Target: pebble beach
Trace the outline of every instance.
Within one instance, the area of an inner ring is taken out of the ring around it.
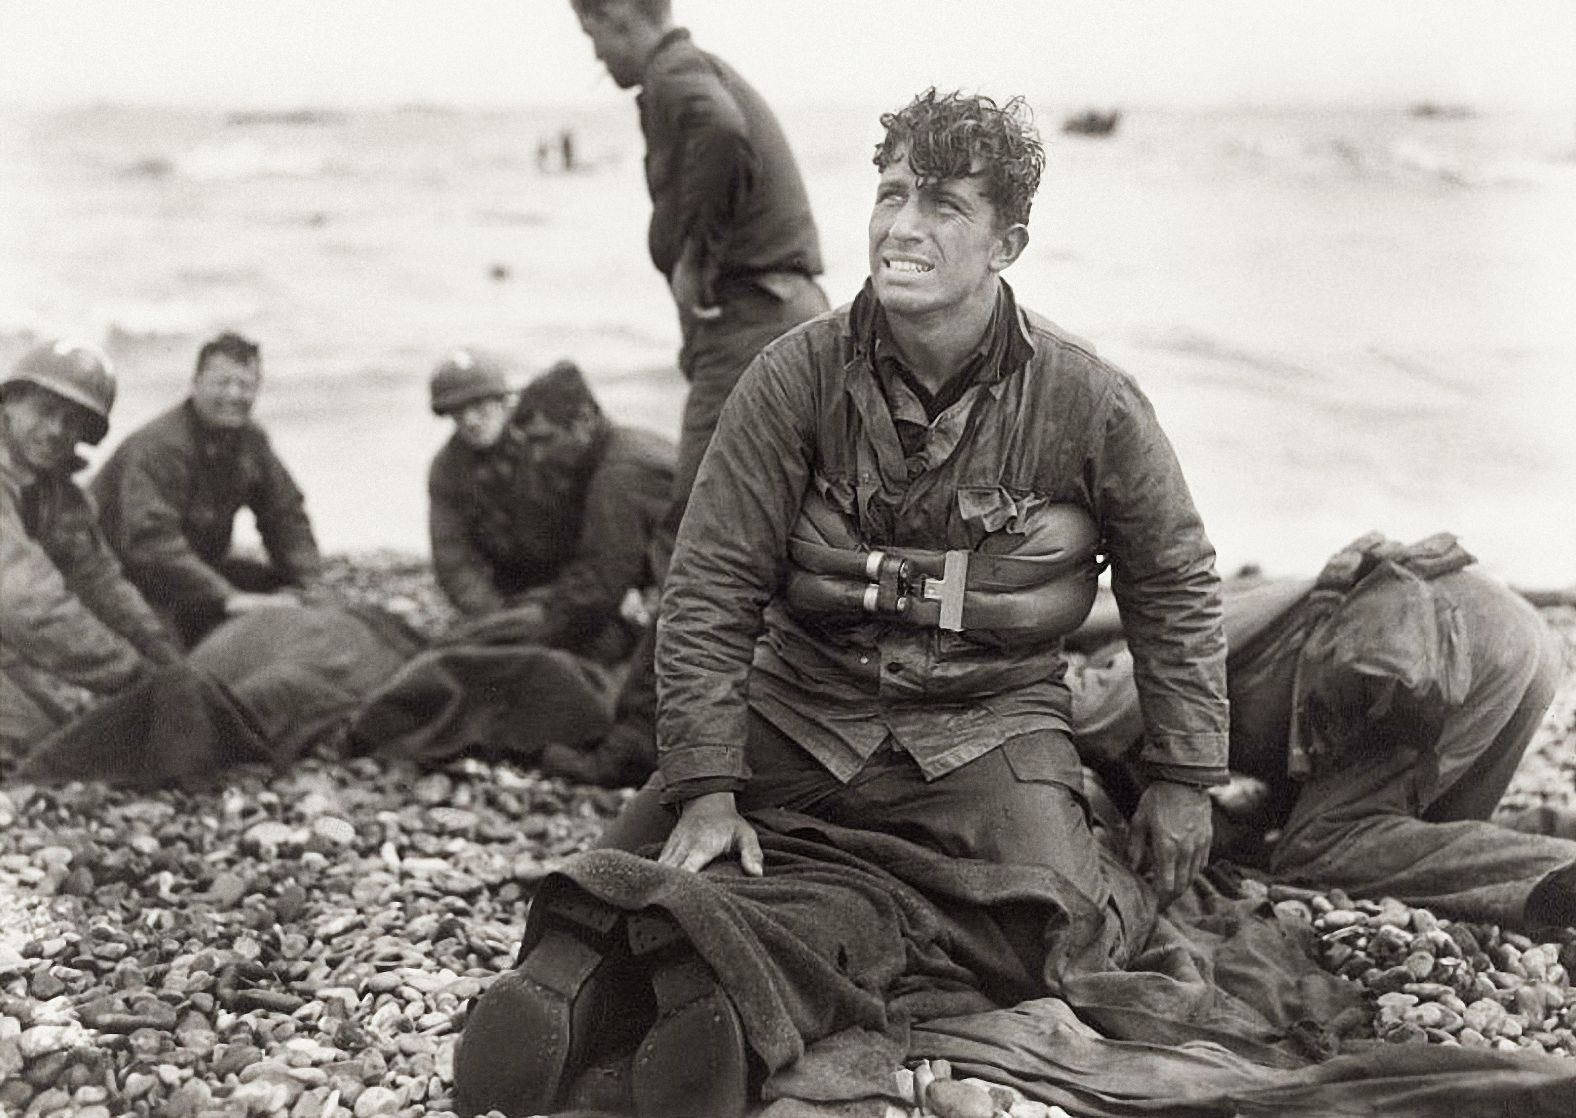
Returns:
[[[467,1001],[512,964],[533,887],[558,861],[589,843],[629,793],[579,787],[512,767],[464,760],[430,772],[371,759],[338,760],[326,749],[285,773],[239,769],[210,789],[131,794],[85,783],[43,788],[0,782],[0,1115],[347,1118],[450,1114],[453,1048]],[[1367,988],[1366,1011],[1336,1024],[1344,1049],[1391,1043],[1531,1048],[1576,1059],[1576,929],[1512,929],[1459,922],[1388,899],[1272,889],[1263,898],[1280,919],[1310,924],[1324,965]],[[1505,817],[1576,817],[1576,679],[1566,679],[1500,810]],[[382,605],[429,632],[447,619],[423,560],[379,552],[332,562],[332,579],[345,596]],[[894,1070],[898,1084],[927,1113],[1051,1114],[1047,1108],[976,1080],[938,1089],[951,1073],[928,1065]],[[1576,606],[1544,607],[1576,667]]]

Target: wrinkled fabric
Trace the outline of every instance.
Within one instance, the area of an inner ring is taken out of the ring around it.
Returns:
[[[269,560],[285,584],[301,586],[313,583],[321,574],[322,562],[298,486],[273,450],[264,430],[252,423],[236,431],[205,428],[188,400],[126,436],[91,482],[103,529],[131,578],[152,605],[176,614],[200,613],[217,620],[225,600],[238,590],[217,568],[230,552],[235,516],[243,508],[251,510]]]
[[[254,763],[285,763],[293,758],[275,751],[247,710],[226,687],[211,675],[183,663],[166,666],[142,678],[135,686],[99,704],[40,743],[27,756],[17,776],[27,782],[95,780],[137,788],[153,788],[182,783],[206,783],[234,765]]]
[[[1115,956],[1130,939],[1122,913],[1143,912],[1141,901],[1120,904],[1115,901],[1098,841],[1092,831],[1081,771],[1070,742],[1057,732],[1026,735],[939,778],[928,780],[904,752],[880,751],[850,781],[838,779],[768,721],[756,715],[750,721],[752,781],[736,795],[739,810],[748,813],[777,809],[803,813],[835,826],[893,834],[947,856],[989,863],[1045,867],[1045,877],[1059,880],[1058,894],[1072,917],[1053,933],[1030,932],[1033,943],[1016,945],[1020,954],[1046,951],[1052,940],[1077,947],[1099,940]],[[633,850],[662,845],[672,827],[675,815],[661,806],[661,777],[637,793],[598,841],[598,848]]]
[[[306,747],[343,723],[367,696],[393,676],[424,646],[420,638],[396,619],[372,607],[323,604],[308,606],[283,606],[236,616],[211,633],[189,653],[188,664],[222,682],[249,713],[251,720],[277,757],[285,760],[300,755]]]
[[[681,363],[689,384],[681,420],[678,457],[669,525],[676,532],[723,406],[748,365],[764,346],[795,326],[830,308],[823,290],[807,276],[790,279],[779,294],[748,286],[725,290],[718,298],[719,315],[715,319],[693,320],[685,312],[685,345]]]
[[[197,645],[182,663],[153,673],[44,741],[30,754],[25,771],[31,779],[74,780],[87,778],[147,788],[214,778],[232,765],[262,762],[285,767],[343,723],[363,698],[396,671],[421,644],[418,637],[392,617],[372,607],[319,605],[280,607],[252,612],[229,620]]]
[[[813,277],[823,270],[817,234],[803,181],[786,139],[771,108],[731,66],[694,45],[687,31],[678,28],[664,36],[645,66],[637,101],[646,148],[645,172],[653,207],[647,241],[653,265],[669,278],[686,246],[693,246],[703,284],[703,302],[714,303],[731,279],[759,273],[794,272]]]
[[[909,1056],[949,1060],[957,1077],[973,1076],[1015,1088],[1028,1097],[1084,1118],[1325,1118],[1336,1115],[1369,1115],[1387,1118],[1446,1118],[1482,1114],[1561,1118],[1569,1113],[1570,1094],[1576,1078],[1567,1060],[1548,1055],[1456,1047],[1389,1045],[1304,1066],[1266,1068],[1206,1039],[1163,1044],[1103,1036],[1083,1024],[1069,1005],[1057,999],[1044,999],[976,1016],[929,1022],[914,1031]],[[830,1118],[825,1111],[806,1111],[804,1118]]]
[[[792,1064],[809,1042],[853,1026],[902,1038],[912,1018],[973,1011],[1057,988],[1071,974],[1110,968],[1109,945],[1099,937],[1051,938],[1057,949],[1027,956],[1018,949],[1022,928],[1060,928],[1089,922],[1089,901],[1049,867],[998,863],[949,856],[889,835],[826,823],[787,811],[769,809],[750,813],[765,850],[765,876],[748,878],[733,863],[718,863],[698,875],[620,851],[598,850],[575,855],[544,883],[529,917],[523,945],[529,950],[557,891],[570,887],[626,912],[654,906],[670,913],[735,1002],[752,1047],[772,1071]]]
[[[985,547],[991,532],[960,514],[958,493],[983,486],[1085,507],[1099,523],[1125,619],[1132,629],[1148,731],[1143,756],[1201,784],[1224,779],[1227,716],[1218,587],[1210,548],[1169,445],[1138,386],[1040,318],[1022,311],[1006,317],[1034,348],[1026,365],[996,370],[935,424],[969,424],[971,433],[945,461],[912,477],[868,356],[859,346],[869,293],[855,307],[819,318],[770,344],[747,371],[724,411],[685,519],[663,599],[658,649],[660,762],[674,799],[686,799],[685,783],[747,780],[745,712],[753,708],[816,753],[854,751],[866,757],[890,737],[936,773],[1031,730],[1065,730],[1069,703],[1058,642],[1011,652],[982,648],[960,635],[877,622],[828,634],[791,617],[779,600],[790,532],[808,485],[850,498],[842,512],[866,544],[940,549]]]
[[[1448,533],[1439,533],[1408,547],[1371,532],[1331,557],[1318,578],[1307,607],[1313,621],[1298,663],[1298,698],[1292,714],[1289,766],[1292,776],[1305,777],[1336,767],[1348,754],[1368,749],[1380,727],[1422,721],[1430,710],[1461,706],[1473,671],[1464,647],[1467,638],[1450,597],[1434,594],[1435,580],[1475,562]],[[1400,734],[1411,736],[1410,725]]]
[[[896,1102],[894,1068],[905,1059],[946,1055],[960,1068],[1002,1069],[1033,1096],[1111,1098],[1112,1112],[1131,1101],[1134,1114],[1189,1094],[1218,1099],[1225,1092],[1295,1082],[1288,1075],[1330,1054],[1334,1041],[1321,1026],[1362,1001],[1354,985],[1322,971],[1308,954],[1308,929],[1279,922],[1262,899],[1235,896],[1203,878],[1161,919],[1151,905],[1124,914],[1138,945],[1113,956],[1099,940],[1071,953],[1044,950],[1025,956],[1023,927],[1056,929],[1076,920],[1080,903],[1058,876],[1040,866],[999,864],[943,855],[895,836],[810,819],[787,810],[750,812],[765,851],[764,876],[749,878],[728,862],[691,875],[622,852],[594,851],[574,856],[545,881],[529,916],[522,949],[530,950],[560,897],[583,894],[627,912],[658,908],[672,915],[738,1008],[748,1041],[769,1072],[763,1098],[848,1102],[883,1094]],[[1138,900],[1146,888],[1112,857],[1117,896]]]
[[[662,532],[673,480],[674,448],[660,436],[635,428],[609,426],[573,471],[552,471],[531,461],[521,425],[525,412],[518,409],[499,444],[485,452],[473,451],[455,436],[440,450],[429,471],[429,524],[435,574],[443,591],[463,614],[475,618],[530,601],[543,612],[537,641],[585,650],[617,615],[619,605],[628,589],[648,586],[654,577],[652,553]]]
[[[98,699],[93,693],[22,661],[0,649],[0,778],[4,777],[28,749],[90,708]]]
[[[368,697],[349,720],[348,739],[354,752],[406,758],[426,765],[469,753],[530,766],[549,742],[583,747],[601,739],[611,727],[612,686],[608,672],[594,662],[565,651],[530,645],[460,645],[421,652]]]
[[[39,735],[81,713],[92,697],[113,694],[131,685],[154,665],[174,662],[181,655],[169,632],[127,579],[100,532],[85,494],[64,474],[39,477],[15,459],[0,439],[0,673],[4,674],[8,708],[1,729],[12,744],[36,742]]]

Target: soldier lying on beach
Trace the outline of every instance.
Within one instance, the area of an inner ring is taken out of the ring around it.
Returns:
[[[169,620],[188,648],[228,616],[298,601],[295,591],[314,587],[322,565],[300,490],[251,415],[261,384],[262,368],[258,345],[236,334],[223,333],[201,346],[188,399],[127,436],[91,482],[103,530],[130,577],[151,605]],[[262,562],[230,553],[235,516],[242,507],[252,511],[269,560]]]
[[[440,362],[431,380],[431,409],[455,422],[454,434],[434,458],[429,475],[431,542],[436,581],[465,619],[376,693],[353,722],[352,737],[362,748],[405,752],[429,760],[478,745],[534,764],[545,745],[556,744],[572,759],[607,732],[611,689],[636,642],[639,627],[623,616],[626,597],[650,587],[672,485],[674,448],[658,435],[608,421],[576,366],[562,361],[515,392],[504,359],[467,347]]]
[[[1371,533],[1334,555],[1317,579],[1228,584],[1225,617],[1230,649],[1231,769],[1264,782],[1270,790],[1251,838],[1279,830],[1264,867],[1278,881],[1343,890],[1355,896],[1393,896],[1408,903],[1518,927],[1576,923],[1576,841],[1515,832],[1489,822],[1562,678],[1562,650],[1553,632],[1521,596],[1469,567],[1473,560],[1447,533],[1405,547]],[[1074,738],[1085,761],[1108,772],[1131,754],[1143,736],[1130,656],[1119,646],[1097,655],[1090,668],[1074,678]],[[1097,610],[1079,641],[1121,636],[1114,612]]]
[[[180,649],[154,612],[125,577],[96,524],[89,501],[70,476],[85,464],[76,454],[77,443],[98,444],[106,434],[116,386],[105,357],[89,346],[62,341],[33,348],[0,381],[0,751],[14,754],[26,749],[103,697],[128,690],[157,666],[178,661]]]

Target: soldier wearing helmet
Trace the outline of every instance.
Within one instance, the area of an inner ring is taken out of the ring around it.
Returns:
[[[296,591],[315,586],[323,566],[300,490],[251,414],[261,383],[260,347],[236,333],[222,333],[200,349],[189,398],[128,436],[92,481],[104,531],[132,579],[152,605],[168,617],[189,646],[227,617],[271,606],[297,603]],[[251,509],[268,559],[264,562],[232,554],[233,519],[242,507]]]
[[[672,480],[674,449],[667,440],[648,432],[611,423],[598,406],[577,366],[561,361],[516,392],[513,366],[506,358],[478,349],[461,347],[438,364],[431,379],[431,410],[455,422],[454,434],[435,457],[429,472],[429,525],[436,578],[455,607],[468,618],[480,618],[507,607],[526,606],[540,614],[544,643],[589,650],[602,626],[616,618],[624,592],[649,582],[648,550]]]
[[[608,671],[629,659],[637,630],[624,607],[627,599],[651,586],[670,539],[664,529],[674,471],[675,447],[657,434],[612,423],[600,409],[578,367],[563,360],[518,389],[514,363],[494,353],[467,347],[453,351],[438,364],[430,380],[432,412],[455,422],[453,434],[437,453],[429,470],[430,528],[434,575],[462,618],[434,647],[420,654],[368,699],[349,725],[350,741],[431,761],[470,747],[545,766],[545,747],[557,748],[573,760],[606,729]],[[632,767],[608,773],[611,783],[634,783],[649,771],[650,744],[623,757]],[[641,701],[654,708],[654,691]]]
[[[179,649],[154,612],[125,577],[97,527],[90,504],[71,476],[85,464],[75,451],[78,443],[98,444],[106,433],[116,385],[103,355],[91,346],[60,340],[32,349],[0,381],[0,753],[25,749],[90,706],[96,697],[124,691],[156,665],[179,660]]]

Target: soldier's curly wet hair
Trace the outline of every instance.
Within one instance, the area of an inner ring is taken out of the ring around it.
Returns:
[[[923,182],[967,177],[977,159],[982,166],[983,192],[1003,225],[1027,223],[1044,164],[1044,148],[1025,99],[1016,96],[1002,106],[984,95],[939,94],[933,86],[914,98],[901,112],[883,114],[879,120],[887,135],[876,149],[873,162],[883,172],[902,152],[910,169]]]
[[[661,24],[671,19],[671,0],[571,0],[571,7],[577,14],[597,18],[605,16],[610,8],[622,8],[638,16],[653,25]]]

